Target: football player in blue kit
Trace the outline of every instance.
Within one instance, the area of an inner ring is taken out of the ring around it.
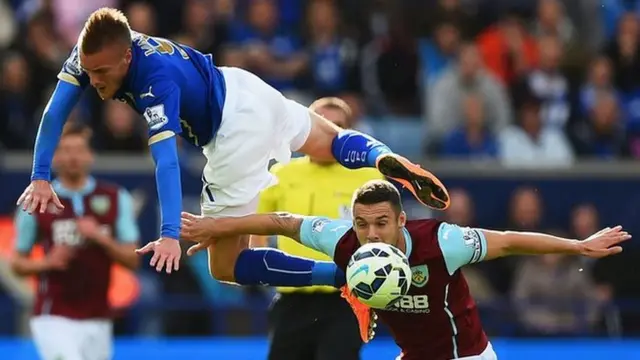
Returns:
[[[45,212],[49,203],[63,208],[51,185],[51,161],[65,121],[88,84],[94,87],[102,100],[113,99],[125,102],[143,116],[148,126],[149,144],[156,167],[156,182],[162,222],[160,238],[137,250],[141,254],[154,252],[149,264],[159,271],[171,272],[178,269],[181,252],[179,242],[182,198],[176,135],[202,150],[207,160],[202,176],[201,211],[204,216],[215,217],[244,216],[255,212],[260,191],[276,181],[267,169],[271,159],[287,163],[293,150],[321,159],[335,159],[346,168],[376,167],[385,175],[403,184],[424,204],[434,209],[444,209],[450,204],[447,190],[435,176],[397,155],[376,139],[352,130],[343,130],[301,105],[288,99],[256,76],[242,69],[215,66],[211,55],[205,55],[189,47],[167,40],[132,31],[125,16],[118,10],[103,7],[90,15],[71,54],[58,75],[59,80],[44,112],[35,144],[31,182],[17,202],[24,210]],[[217,280],[245,285],[264,284],[278,286],[339,285],[344,282],[344,274],[331,262],[318,262],[291,256],[274,249],[249,249],[249,234],[217,240],[209,249],[210,274]]]

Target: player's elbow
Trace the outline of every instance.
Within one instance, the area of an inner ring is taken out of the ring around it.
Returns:
[[[487,250],[485,260],[488,260],[507,256],[511,255],[515,252],[516,246],[513,240],[513,232],[507,231],[493,231],[483,230],[483,234],[485,235],[486,241]]]

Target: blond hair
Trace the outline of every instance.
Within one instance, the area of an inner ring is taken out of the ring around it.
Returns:
[[[129,47],[131,43],[131,29],[128,21],[124,13],[119,10],[112,8],[100,8],[91,14],[85,23],[78,40],[78,46],[81,53],[86,54],[92,54],[101,50],[102,48],[115,42],[121,42]]]
[[[352,117],[352,111],[350,106],[343,100],[337,97],[324,97],[319,99],[318,99],[312,103],[309,107],[311,111],[317,111],[323,108],[329,108],[341,110],[346,116],[348,123],[351,123]]]

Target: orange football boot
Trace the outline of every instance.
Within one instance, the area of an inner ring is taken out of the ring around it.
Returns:
[[[405,158],[396,154],[383,154],[378,157],[376,161],[376,166],[382,174],[398,182],[410,191],[423,204],[435,210],[444,210],[448,208],[450,204],[450,199],[448,191],[439,179],[431,173],[423,169],[418,165],[412,163]]]
[[[375,330],[376,324],[377,316],[373,310],[359,301],[356,296],[351,293],[346,285],[341,288],[341,295],[350,305],[358,321],[361,339],[364,343],[368,343],[375,335],[374,328]]]

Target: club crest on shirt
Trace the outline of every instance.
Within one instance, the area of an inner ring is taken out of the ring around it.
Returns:
[[[318,218],[314,220],[311,225],[312,227],[312,232],[318,232],[316,233],[322,232],[323,229],[326,224],[330,222],[330,220],[326,218]]]
[[[429,276],[429,273],[427,265],[421,265],[417,266],[411,267],[412,275],[412,285],[415,286],[419,287],[423,287],[427,284]]]
[[[96,195],[91,198],[90,203],[90,207],[93,212],[98,215],[104,215],[110,210],[111,206],[111,201],[109,197],[105,195]]]

